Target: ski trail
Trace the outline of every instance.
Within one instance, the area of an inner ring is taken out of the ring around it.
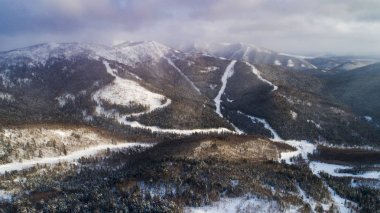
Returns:
[[[125,125],[129,126],[133,128],[137,128],[151,131],[153,133],[165,133],[183,135],[202,134],[215,133],[219,134],[228,133],[233,133],[231,134],[237,133],[228,129],[220,127],[220,128],[199,129],[191,129],[187,130],[175,129],[168,129],[162,128],[155,126],[147,126],[140,123],[136,121],[128,121],[125,116],[119,116],[117,119],[119,123]]]
[[[189,76],[187,76],[176,66],[172,60],[166,57],[165,58],[170,65],[174,68],[175,68],[175,69],[181,76],[185,78],[198,93],[199,94],[201,94],[201,92],[197,86],[196,88],[196,85],[187,77]]]
[[[253,73],[262,81],[268,84],[273,87],[272,91],[270,92],[273,92],[277,90],[278,90],[278,86],[275,85],[271,82],[266,79],[264,79],[261,75],[260,71],[255,68],[257,67],[255,67],[251,64],[247,62],[245,62],[247,65],[251,67]]]
[[[287,144],[297,149],[294,151],[281,153],[281,155],[279,159],[279,161],[285,160],[286,163],[291,164],[291,159],[294,157],[301,155],[304,160],[308,160],[308,154],[312,154],[317,148],[315,145],[305,140],[286,140],[282,139],[279,135],[270,125],[265,119],[259,118],[254,116],[248,115],[240,111],[237,111],[237,113],[245,116],[249,118],[250,118],[253,123],[259,123],[263,124],[264,128],[270,131],[272,136],[270,139],[271,140],[275,142],[278,142]]]
[[[149,147],[153,144],[139,143],[124,143],[115,145],[111,144],[104,144],[91,147],[83,150],[72,152],[67,155],[54,157],[38,158],[30,160],[25,160],[22,162],[16,162],[0,165],[0,174],[4,174],[6,172],[15,171],[19,171],[30,168],[38,164],[56,164],[60,162],[73,162],[83,157],[87,157],[95,155],[102,151],[109,149],[114,150],[126,148],[130,148],[138,146]]]
[[[277,141],[281,141],[283,140],[278,134],[269,124],[265,119],[260,118],[249,115],[246,114],[240,111],[237,111],[237,113],[245,116],[249,118],[250,118],[253,123],[260,123],[264,125],[264,129],[265,128],[271,132],[272,138],[270,139]]]
[[[234,60],[230,62],[230,63],[225,70],[225,71],[221,79],[222,83],[221,89],[220,89],[218,94],[215,98],[214,100],[216,107],[216,112],[220,117],[224,117],[223,116],[221,112],[221,96],[223,95],[226,88],[228,78],[232,77],[232,76],[234,72],[234,66],[237,61],[235,60]]]

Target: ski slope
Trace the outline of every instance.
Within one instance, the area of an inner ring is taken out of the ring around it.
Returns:
[[[251,67],[252,71],[259,79],[265,83],[266,83],[273,87],[272,92],[276,91],[277,89],[278,91],[278,86],[275,85],[271,82],[266,79],[264,79],[261,75],[260,71],[255,68],[257,67],[255,67],[251,64],[246,62],[247,65]]]
[[[229,78],[233,76],[234,72],[234,66],[237,61],[235,60],[234,60],[230,62],[230,63],[225,70],[225,71],[221,79],[222,84],[221,88],[218,93],[218,94],[214,99],[215,104],[216,108],[216,112],[220,117],[224,117],[223,116],[221,112],[221,98],[225,91],[228,79]]]

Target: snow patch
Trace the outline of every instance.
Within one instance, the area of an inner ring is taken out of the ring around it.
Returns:
[[[278,66],[282,66],[282,64],[279,60],[275,60],[274,63],[274,65]]]
[[[213,90],[217,88],[219,86],[215,84],[211,84],[210,86],[209,84],[209,88]]]
[[[313,120],[307,120],[308,123],[310,123],[314,124],[316,128],[321,129],[322,129],[321,125],[318,123],[317,123]]]
[[[207,73],[215,71],[219,69],[218,67],[214,66],[209,66],[211,67],[207,67],[203,70],[198,71],[202,73]]]
[[[296,120],[298,116],[299,115],[295,112],[291,110],[290,113],[291,116],[293,120]]]
[[[15,100],[14,96],[8,93],[2,92],[0,92],[0,99],[1,101],[14,102]]]
[[[215,202],[210,205],[201,207],[185,207],[184,210],[185,213],[221,213],[242,212],[254,212],[271,213],[296,212],[290,207],[285,209],[281,207],[276,201],[260,198],[253,196],[245,196],[247,197],[227,198],[221,198],[220,201]]]
[[[6,69],[8,70],[6,70],[2,73],[0,73],[1,82],[4,87],[7,88],[12,88],[16,85],[10,80],[9,74],[10,70]]]
[[[70,101],[74,102],[75,100],[75,96],[69,93],[66,93],[62,95],[56,98],[56,99],[58,102],[60,108],[64,107],[69,101]]]
[[[368,116],[364,116],[364,119],[368,122],[372,122],[373,121],[372,117]]]
[[[276,142],[281,142],[289,145],[297,149],[296,151],[289,152],[285,152],[281,153],[280,161],[284,160],[286,163],[291,164],[291,159],[295,157],[300,156],[305,160],[308,160],[308,155],[313,153],[316,151],[317,147],[313,144],[305,140],[299,140],[301,141],[293,140],[280,140]]]
[[[294,67],[294,63],[292,59],[288,59],[287,63],[287,67]]]

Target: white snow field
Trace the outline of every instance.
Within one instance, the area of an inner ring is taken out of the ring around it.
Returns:
[[[86,157],[93,156],[103,151],[108,149],[113,150],[128,148],[139,146],[147,147],[152,146],[151,144],[141,143],[125,143],[116,145],[110,144],[106,145],[104,144],[91,147],[82,150],[76,151],[64,156],[51,157],[41,158],[37,158],[29,160],[25,160],[22,162],[16,162],[0,165],[0,174],[4,174],[6,172],[15,171],[19,171],[30,168],[38,164],[56,164],[60,162],[74,162],[82,157]]]
[[[139,104],[148,107],[148,111],[152,111],[163,106],[162,102],[167,98],[165,96],[152,92],[146,89],[134,81],[122,78],[115,74],[117,71],[111,68],[108,62],[103,61],[104,66],[105,65],[107,72],[115,78],[113,82],[94,93],[93,98],[97,103],[100,101],[105,101],[109,103],[124,106],[128,106],[133,103]]]

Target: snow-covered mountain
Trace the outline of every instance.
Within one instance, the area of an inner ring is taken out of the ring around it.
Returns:
[[[380,59],[369,58],[355,57],[346,57],[342,56],[338,57],[336,56],[333,56],[329,57],[319,57],[307,59],[305,59],[323,71],[348,71],[367,66],[375,63],[380,62]]]
[[[0,53],[0,62],[6,63],[8,64],[24,62],[29,66],[45,65],[49,59],[61,59],[70,60],[79,57],[85,57],[96,60],[102,58],[119,62],[133,67],[140,63],[157,62],[172,51],[169,47],[154,41],[144,41],[140,42],[127,42],[113,47],[109,47],[104,45],[85,43],[46,43]]]
[[[305,70],[316,69],[316,67],[307,61],[302,57],[298,57],[287,54],[281,53],[276,52],[265,48],[261,48],[250,44],[242,43],[210,43],[201,42],[197,43],[187,43],[181,44],[177,47],[184,51],[197,52],[206,54],[218,57],[221,57],[233,60],[240,60],[248,62],[252,64],[265,64],[278,66],[296,70]]]

